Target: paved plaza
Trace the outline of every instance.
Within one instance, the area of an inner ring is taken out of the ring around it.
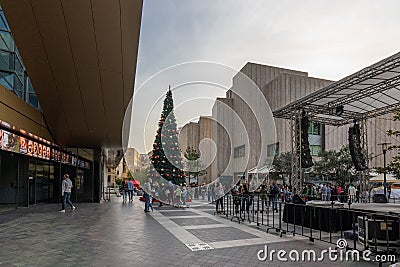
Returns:
[[[59,205],[47,204],[0,213],[0,266],[322,266],[320,262],[309,263],[269,261],[262,262],[257,259],[257,252],[267,245],[269,249],[284,249],[288,251],[292,249],[314,249],[318,252],[330,246],[322,242],[309,243],[306,238],[288,236],[280,237],[276,234],[259,230],[242,223],[232,222],[224,217],[213,214],[214,206],[194,201],[189,209],[181,209],[165,206],[148,213],[143,212],[144,204],[137,199],[132,203],[122,203],[122,199],[114,197],[108,202],[97,204],[78,203],[76,212],[58,213]],[[323,266],[377,266],[377,264],[362,262],[358,263],[330,262],[326,260]]]

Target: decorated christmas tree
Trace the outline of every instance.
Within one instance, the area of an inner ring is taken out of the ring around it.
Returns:
[[[162,177],[167,180],[179,185],[185,183],[185,174],[182,168],[183,167],[182,160],[181,151],[178,139],[177,127],[176,120],[173,109],[173,99],[171,90],[169,89],[166,95],[160,120],[158,125],[159,127],[157,131],[153,147],[151,159],[152,167],[150,171],[149,176],[156,179]]]

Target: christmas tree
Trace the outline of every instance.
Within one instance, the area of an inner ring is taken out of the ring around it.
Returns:
[[[153,146],[151,161],[153,167],[149,174],[150,177],[158,179],[162,177],[167,180],[179,185],[185,183],[185,174],[181,167],[183,167],[182,160],[181,151],[178,139],[177,127],[176,120],[173,109],[173,99],[171,90],[169,89],[166,95],[160,120],[158,124],[159,128],[158,128]]]

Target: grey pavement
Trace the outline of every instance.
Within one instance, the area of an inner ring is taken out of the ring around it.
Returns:
[[[329,244],[320,242],[310,243],[304,238],[286,236],[282,238],[275,234],[259,230],[244,224],[232,222],[223,216],[213,215],[214,206],[208,205],[199,201],[191,203],[192,208],[187,209],[168,207],[155,208],[155,212],[143,213],[144,204],[137,199],[132,203],[122,203],[121,198],[114,197],[111,202],[95,204],[78,203],[76,212],[58,213],[59,205],[49,204],[0,213],[0,266],[323,266],[377,266],[377,264],[365,262],[331,262],[327,259],[323,262],[299,262],[261,261],[257,259],[257,253],[267,245],[269,250],[315,249],[318,254],[322,249],[327,249]]]

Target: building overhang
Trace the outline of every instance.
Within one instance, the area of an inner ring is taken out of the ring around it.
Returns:
[[[56,143],[62,146],[97,148],[101,147],[120,148],[122,141],[122,128],[125,111],[133,94],[142,11],[142,0],[122,0],[118,1],[100,0],[63,0],[59,1],[49,0],[0,0],[15,40],[34,87],[49,128]]]

